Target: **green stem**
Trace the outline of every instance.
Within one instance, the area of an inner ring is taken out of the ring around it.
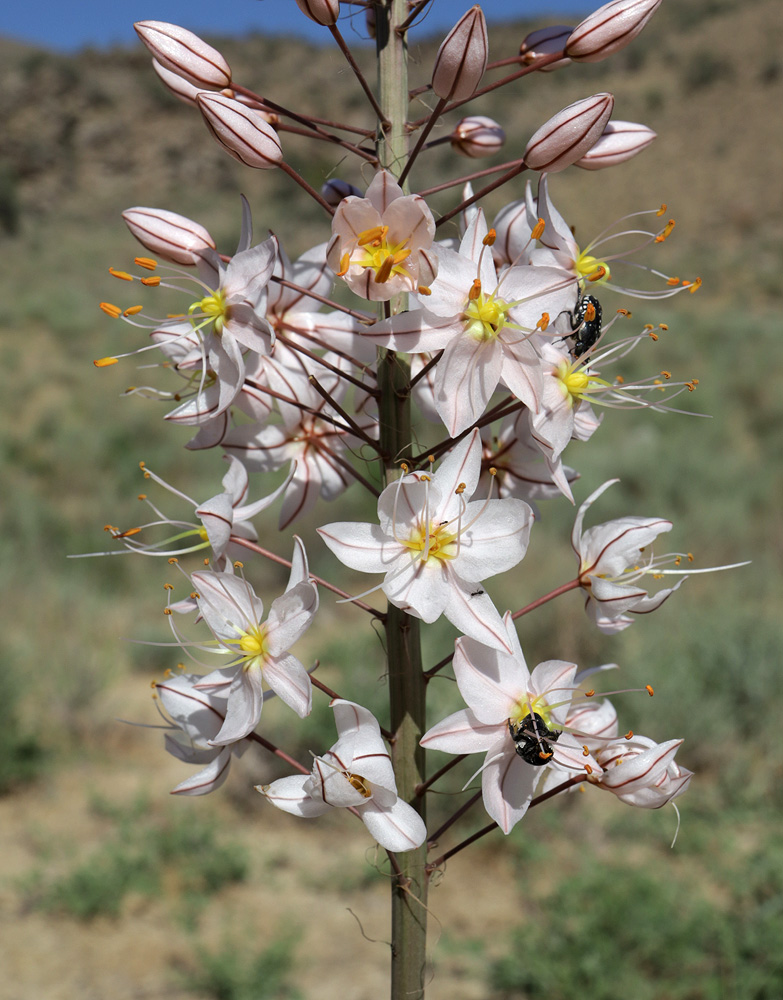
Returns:
[[[421,664],[420,621],[391,605],[387,611],[386,628],[393,762],[398,794],[425,818],[425,796],[416,796],[417,787],[424,781],[424,752],[418,743],[425,729],[425,679]],[[423,1000],[426,963],[427,884],[425,843],[420,848],[397,855],[399,870],[392,884],[392,927],[391,1000]],[[404,168],[408,152],[407,112],[408,108],[407,49],[404,33],[397,30],[407,16],[407,0],[377,0],[375,5],[379,90],[379,102],[387,122],[379,123],[378,154],[380,166],[399,177]],[[378,370],[380,445],[385,483],[399,476],[399,461],[410,460],[412,449],[410,402],[410,363],[391,351],[379,351]]]

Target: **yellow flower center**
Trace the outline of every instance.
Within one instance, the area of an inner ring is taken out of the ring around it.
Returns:
[[[569,405],[573,406],[575,402],[587,398],[596,390],[601,390],[612,387],[606,380],[591,374],[587,368],[582,366],[578,359],[571,364],[564,360],[558,366],[555,375],[560,384],[561,390]]]
[[[480,291],[477,296],[470,295],[467,306],[463,313],[463,317],[466,322],[466,332],[476,340],[483,341],[494,339],[507,323],[506,314],[511,305],[502,299],[496,298],[492,295],[486,296]]]
[[[575,262],[575,269],[580,281],[588,281],[592,284],[602,284],[609,280],[611,276],[610,269],[607,263],[587,253],[580,253]]]
[[[199,313],[195,318],[203,319],[201,323],[194,324],[194,328],[198,329],[212,322],[214,326],[214,331],[217,336],[221,335],[224,325],[230,317],[230,308],[226,302],[225,292],[220,289],[192,304],[188,311],[191,316],[195,313]]]
[[[357,242],[359,254],[352,262],[361,266],[375,271],[374,282],[385,283],[394,275],[411,277],[410,273],[402,264],[411,255],[412,249],[406,246],[407,238],[396,245],[387,243],[388,226],[377,226],[359,233]]]
[[[539,715],[548,729],[551,728],[551,719],[552,721],[551,708],[541,695],[535,698],[529,698],[518,700],[509,716],[509,720],[513,725],[518,726],[526,716],[535,714]]]
[[[457,554],[457,533],[449,529],[449,525],[438,525],[430,523],[428,532],[426,525],[419,525],[404,542],[405,546],[415,555],[420,554],[419,558],[423,560],[436,559],[443,561],[455,558]]]
[[[243,632],[237,642],[238,647],[244,655],[243,669],[248,671],[259,657],[264,659],[268,652],[266,630],[264,626],[252,626],[249,630]]]

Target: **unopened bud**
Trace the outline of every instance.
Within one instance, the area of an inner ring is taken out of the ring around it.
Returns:
[[[321,25],[326,26],[334,25],[338,19],[340,7],[339,0],[296,0],[297,5],[304,14],[312,20]]]
[[[196,87],[220,89],[230,86],[231,72],[229,65],[220,53],[189,30],[170,23],[152,20],[146,20],[134,23],[136,32],[158,62],[167,69],[184,77]]]
[[[158,257],[177,264],[192,265],[197,263],[201,257],[200,251],[207,249],[215,249],[215,243],[208,231],[197,223],[185,217],[170,211],[145,207],[134,207],[123,212],[122,216],[131,233],[142,245]]]
[[[661,0],[613,0],[591,14],[576,27],[566,45],[566,54],[574,60],[590,62],[601,60],[628,44],[644,27],[656,9],[660,6]]]
[[[261,113],[221,94],[203,92],[198,95],[197,102],[208,128],[229,154],[239,161],[249,166],[262,169],[277,167],[284,158],[277,133],[266,121]]]
[[[497,122],[487,116],[470,116],[461,120],[455,128],[450,138],[452,148],[457,152],[472,158],[478,158],[492,155],[501,149],[506,139],[505,132]]]
[[[445,100],[461,101],[469,99],[479,86],[487,65],[488,55],[488,40],[485,18],[480,7],[475,4],[457,23],[442,43],[436,57],[432,79],[432,89],[437,96]]]
[[[157,75],[172,94],[182,101],[195,106],[197,94],[204,88],[195,86],[188,80],[159,63],[157,59],[152,59],[152,66]]]
[[[570,26],[556,25],[534,31],[527,35],[520,46],[520,60],[528,66],[542,56],[563,50],[574,29]],[[545,72],[552,71],[570,63],[571,59],[565,58],[551,63],[541,68]]]
[[[595,170],[617,165],[635,156],[649,145],[658,136],[655,132],[642,124],[619,121],[610,121],[596,144],[574,165],[584,169]]]
[[[363,192],[350,183],[337,178],[332,178],[323,184],[321,190],[321,194],[325,201],[332,207],[337,207],[343,199],[349,196],[364,197]]]
[[[556,172],[581,159],[598,140],[603,132],[613,109],[614,99],[610,93],[601,93],[576,102],[559,112],[541,127],[529,141],[523,157],[528,168],[539,171]]]

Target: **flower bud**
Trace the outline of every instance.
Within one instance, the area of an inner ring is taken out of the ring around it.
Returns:
[[[539,57],[563,50],[574,29],[570,26],[556,25],[534,31],[527,35],[520,46],[520,52],[521,62],[527,65],[531,64]],[[552,71],[570,63],[571,59],[565,58],[544,66],[541,71],[546,72]]]
[[[620,121],[610,121],[605,128],[603,133],[596,143],[575,165],[584,169],[595,170],[617,165],[633,157],[647,147],[658,136],[655,132],[642,124]]]
[[[339,0],[296,0],[297,5],[304,14],[312,20],[321,25],[326,26],[331,26],[335,24],[338,18],[340,7]]]
[[[134,207],[123,211],[122,216],[131,233],[141,244],[155,255],[173,263],[188,265],[196,264],[201,258],[200,251],[207,249],[215,250],[215,243],[208,231],[197,223],[185,217],[170,211],[145,207]]]
[[[537,130],[528,143],[523,157],[528,168],[537,171],[557,172],[580,159],[590,150],[600,137],[610,117],[614,103],[613,95],[606,93],[601,93],[576,102],[559,112]]]
[[[478,158],[492,155],[501,149],[506,139],[505,132],[497,122],[487,116],[470,116],[461,120],[455,128],[450,138],[452,148],[457,152],[472,158]]]
[[[231,71],[229,65],[220,53],[189,30],[170,23],[152,20],[135,22],[134,28],[142,41],[161,65],[184,78],[199,88],[223,89],[231,84]]]
[[[662,0],[613,0],[591,14],[575,28],[566,45],[567,55],[574,60],[590,62],[599,61],[625,46],[641,31],[660,4]]]
[[[152,65],[155,72],[170,92],[180,100],[196,107],[196,96],[203,88],[195,86],[188,80],[167,68],[153,58]]]
[[[197,102],[208,128],[230,155],[248,166],[265,169],[277,166],[283,159],[282,151],[277,133],[265,120],[261,113],[221,94],[203,92],[198,95]]]
[[[363,197],[363,192],[350,183],[337,178],[332,178],[323,184],[321,191],[321,195],[328,204],[333,207],[337,207],[343,199],[349,196]]]
[[[475,4],[457,23],[442,43],[436,57],[432,79],[432,89],[438,97],[445,100],[462,101],[471,97],[478,87],[486,68],[488,57],[488,39],[485,19],[480,7]]]

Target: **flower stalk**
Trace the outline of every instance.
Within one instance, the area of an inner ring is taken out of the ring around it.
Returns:
[[[390,604],[385,622],[388,666],[391,728],[393,733],[392,758],[399,797],[413,806],[426,823],[425,798],[416,796],[416,789],[425,779],[424,751],[419,742],[426,728],[425,711],[426,682],[422,671],[419,620]],[[425,982],[428,877],[424,877],[426,842],[418,848],[397,856],[400,869],[392,885],[391,1000],[422,1000]],[[408,149],[408,86],[406,34],[400,29],[408,17],[407,0],[391,0],[385,5],[376,4],[376,39],[380,104],[387,123],[379,123],[378,159],[381,166],[399,178],[405,166]],[[411,456],[410,362],[392,351],[379,349],[378,371],[380,434],[384,481],[390,484],[399,474],[398,463]]]

